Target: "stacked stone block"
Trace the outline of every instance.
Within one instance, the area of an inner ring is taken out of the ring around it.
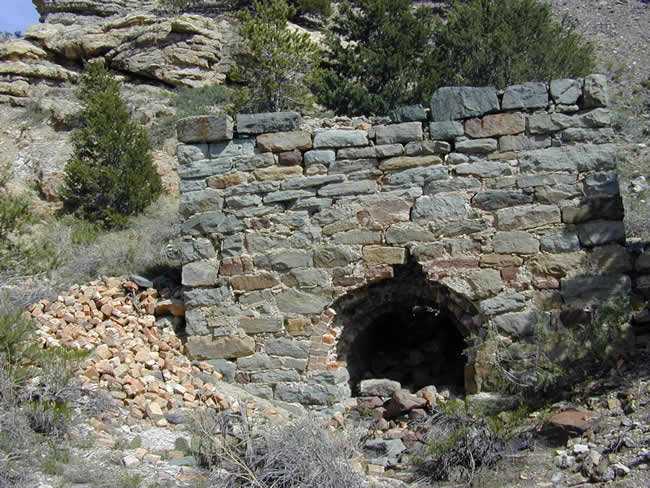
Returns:
[[[415,259],[432,281],[477,309],[476,328],[491,322],[514,342],[530,333],[536,323],[557,320],[560,311],[631,291],[629,273],[633,265],[624,247],[623,213],[616,173],[616,156],[603,76],[593,75],[581,80],[558,80],[507,87],[501,94],[492,88],[443,87],[432,95],[429,115],[420,107],[400,108],[393,113],[394,124],[308,131],[302,128],[299,113],[266,114],[192,117],[178,122],[183,225],[183,284],[186,288],[187,351],[195,359],[224,359],[234,363],[237,381],[263,397],[314,405],[328,405],[349,395],[345,365],[337,363],[336,343],[340,334],[333,325],[335,301],[371,283],[393,277],[394,267]]]

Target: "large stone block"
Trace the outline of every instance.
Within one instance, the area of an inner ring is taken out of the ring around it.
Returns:
[[[256,318],[243,318],[239,319],[239,327],[249,334],[266,333],[276,333],[282,331],[283,327],[283,317],[258,317]]]
[[[329,268],[344,267],[351,263],[361,259],[361,255],[348,247],[344,246],[327,246],[319,248],[314,251],[314,265],[321,268]]]
[[[465,122],[465,134],[473,138],[487,138],[496,136],[511,135],[518,134],[524,132],[526,127],[526,119],[521,113],[507,113],[503,114],[487,115],[481,118],[476,118],[470,119]]]
[[[616,147],[610,143],[600,145],[589,145],[558,147],[529,151],[520,154],[520,166],[522,173],[551,172],[562,171],[571,173],[593,171],[612,170],[616,168]]]
[[[502,230],[524,230],[547,225],[561,223],[560,211],[558,207],[553,205],[525,205],[525,206],[506,208],[497,211],[496,222],[497,229]]]
[[[365,194],[375,193],[378,189],[376,181],[362,180],[360,181],[356,181],[333,184],[329,184],[320,188],[318,191],[318,195],[322,197],[332,197]]]
[[[513,85],[505,88],[502,103],[502,110],[545,108],[548,104],[548,92],[544,83],[536,82],[529,82],[519,85]]]
[[[257,180],[263,181],[276,180],[282,180],[301,177],[303,176],[303,168],[300,166],[270,166],[272,167],[258,169],[253,172],[253,174]]]
[[[302,131],[293,131],[289,132],[280,132],[257,135],[257,145],[261,152],[278,152],[298,150],[304,151],[311,148],[312,144],[311,136],[308,132]]]
[[[488,191],[476,194],[471,201],[472,205],[484,210],[490,211],[508,207],[530,203],[532,203],[532,196],[520,192],[510,191],[495,190],[493,191]]]
[[[211,261],[200,261],[184,265],[182,271],[182,284],[185,286],[209,286],[217,284],[218,278],[219,267],[218,263]]]
[[[480,302],[480,310],[482,314],[489,316],[520,310],[525,307],[525,297],[518,293],[511,293],[487,299]]]
[[[227,286],[220,286],[216,288],[200,288],[186,289],[184,292],[184,300],[185,304],[188,308],[191,307],[205,306],[219,304],[231,303],[233,299],[232,293]]]
[[[445,180],[449,178],[448,169],[446,166],[427,166],[429,167],[414,168],[389,174],[384,181],[393,187],[399,186],[408,187],[421,186],[432,181]]]
[[[422,122],[404,122],[404,123],[380,126],[375,129],[375,133],[376,143],[379,145],[385,144],[404,143],[412,141],[421,141],[423,138]]]
[[[450,275],[441,279],[442,284],[459,294],[471,300],[484,299],[498,294],[503,288],[503,282],[499,271],[492,269],[474,269],[465,271],[461,274]]]
[[[551,318],[549,314],[545,312],[530,311],[526,312],[518,312],[502,315],[492,318],[493,322],[497,329],[511,336],[520,337],[532,336],[538,327],[549,327]]]
[[[363,249],[363,259],[366,264],[370,265],[393,264],[404,264],[406,261],[406,248],[379,246],[365,246]]]
[[[414,221],[421,220],[426,220],[430,221],[439,218],[454,218],[466,216],[466,201],[464,197],[456,195],[440,196],[435,196],[423,196],[417,199],[412,212],[412,218]]]
[[[423,121],[427,119],[427,115],[423,106],[418,104],[418,105],[403,106],[395,109],[390,113],[390,118],[393,123],[398,123],[418,121]]]
[[[494,177],[511,175],[513,171],[512,167],[507,163],[495,161],[481,161],[474,163],[463,163],[456,165],[453,169],[456,174],[461,176],[468,175],[480,176],[484,178],[489,177]]]
[[[444,87],[436,90],[433,95],[430,102],[432,121],[447,121],[481,116],[490,112],[498,111],[500,107],[496,91],[493,87]]]
[[[436,122],[431,122],[429,125],[430,136],[432,140],[451,140],[464,135],[464,130],[461,122],[453,121],[440,121]]]
[[[413,168],[434,165],[441,164],[442,160],[439,156],[433,155],[429,155],[427,156],[401,156],[385,159],[379,165],[379,169],[383,171],[398,171]]]
[[[256,290],[260,290],[273,287],[279,284],[279,280],[269,273],[259,273],[252,275],[243,275],[233,276],[231,279],[231,285],[236,290],[249,291]]]
[[[495,253],[533,254],[539,252],[540,244],[537,238],[525,231],[513,231],[511,232],[497,232],[494,237],[493,244]]]
[[[389,244],[402,244],[410,242],[431,242],[436,239],[435,235],[431,232],[415,224],[409,223],[403,223],[390,226],[386,231],[386,242]]]
[[[622,294],[628,295],[631,291],[632,285],[628,275],[583,275],[561,279],[561,292],[565,300],[596,301],[600,301],[615,297]]]
[[[298,403],[302,405],[312,405],[325,406],[331,403],[327,387],[324,385],[306,385],[279,383],[275,389],[275,399],[285,402],[292,403]]]
[[[573,105],[577,103],[582,93],[583,79],[559,79],[557,80],[552,80],[550,84],[550,94],[556,104]]]
[[[344,182],[345,178],[345,175],[334,174],[336,175],[323,175],[311,176],[300,178],[296,178],[282,181],[281,186],[281,190],[293,190],[321,186],[327,184]]]
[[[269,355],[274,356],[291,357],[299,359],[305,359],[309,357],[310,345],[309,341],[296,340],[287,338],[279,338],[275,339],[269,339],[265,344],[265,352]]]
[[[496,151],[498,144],[497,140],[488,138],[484,139],[471,139],[459,142],[457,142],[455,146],[455,150],[460,153],[475,154],[486,154],[491,152]]]
[[[550,253],[561,253],[574,252],[580,250],[580,242],[578,236],[575,232],[567,231],[542,236],[540,239],[541,250]]]
[[[209,115],[201,116],[189,117],[179,120],[176,125],[177,137],[180,142],[191,143],[197,143],[216,142],[230,140],[233,138],[233,121],[231,117],[227,115]]]
[[[242,134],[253,135],[273,132],[294,131],[298,129],[302,121],[300,114],[296,112],[272,112],[268,113],[248,114],[237,114],[237,133]]]
[[[317,295],[290,288],[277,294],[276,299],[277,304],[280,311],[286,313],[311,314],[316,314],[321,313],[330,302],[330,297]]]
[[[231,359],[250,355],[255,352],[255,342],[253,338],[246,336],[223,336],[219,337],[207,336],[190,336],[187,338],[186,349],[191,359],[203,360],[208,359]]]
[[[336,157],[336,151],[328,149],[315,150],[306,151],[303,156],[305,165],[308,166],[316,164],[320,164],[328,166],[335,161]]]
[[[469,190],[479,190],[481,186],[480,179],[472,178],[455,177],[457,178],[443,179],[434,179],[426,183],[424,190],[424,195],[431,195],[439,193]]]
[[[609,106],[609,97],[606,76],[601,74],[595,74],[585,77],[584,82],[582,108],[601,107]]]
[[[330,129],[317,132],[314,137],[313,144],[313,148],[335,148],[355,146],[364,146],[368,145],[368,133],[364,130],[354,130]]]

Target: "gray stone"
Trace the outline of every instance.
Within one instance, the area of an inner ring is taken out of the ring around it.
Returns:
[[[540,244],[538,240],[532,235],[527,232],[521,231],[515,231],[511,232],[497,232],[494,237],[493,245],[495,253],[535,254],[539,252]]]
[[[246,233],[246,246],[250,253],[254,254],[284,247],[288,247],[288,242],[287,238],[282,236],[251,233]]]
[[[392,395],[393,393],[402,389],[401,384],[397,381],[386,379],[368,379],[366,380],[362,380],[359,385],[359,390],[360,396],[375,396],[388,397]]]
[[[533,114],[528,117],[528,129],[531,134],[547,134],[555,132],[580,125],[580,124],[576,118],[559,113],[547,114],[546,112],[541,114]]]
[[[438,223],[434,223],[431,228],[432,232],[437,236],[451,237],[461,235],[469,235],[487,230],[488,226],[486,222],[482,220],[473,220],[466,219],[456,222]]]
[[[525,312],[516,312],[497,316],[492,319],[494,325],[501,331],[509,335],[517,337],[526,337],[534,334],[537,327],[549,327],[551,318],[550,314],[545,312],[531,311]]]
[[[609,109],[601,108],[597,108],[590,111],[579,116],[579,120],[582,125],[589,128],[596,128],[609,127],[611,123],[611,112]]]
[[[204,313],[201,309],[195,308],[197,309],[187,309],[185,314],[186,324],[185,330],[188,335],[206,335],[210,333]]]
[[[300,359],[305,359],[309,357],[310,345],[310,341],[301,341],[284,338],[273,338],[265,342],[265,352],[269,355],[273,356],[290,357]]]
[[[560,211],[558,207],[553,205],[525,205],[525,206],[506,208],[497,211],[496,222],[497,229],[502,230],[523,230],[547,225],[561,223]]]
[[[241,220],[232,215],[227,215],[222,212],[216,211],[211,212],[206,212],[200,215],[200,226],[204,233],[230,233],[240,231],[244,229],[244,226]]]
[[[275,387],[275,399],[291,403],[298,403],[304,405],[317,405],[324,406],[334,402],[330,400],[327,387],[323,385],[303,385],[280,383]]]
[[[374,439],[366,442],[363,447],[373,464],[377,464],[386,467],[398,465],[398,458],[401,453],[406,450],[406,447],[400,439],[392,439],[388,440],[380,439]]]
[[[154,288],[154,285],[152,281],[140,275],[136,274],[133,274],[129,275],[129,280],[135,282],[138,286],[139,287],[143,289]]]
[[[310,268],[293,269],[290,273],[293,277],[300,288],[310,288],[322,286],[327,286],[330,280],[330,274],[321,269]]]
[[[363,147],[353,147],[343,148],[336,151],[336,159],[341,160],[368,159],[373,159],[377,157],[375,146],[367,146]]]
[[[249,334],[265,333],[276,333],[283,330],[283,317],[258,317],[256,318],[241,318],[239,321],[239,327]]]
[[[603,300],[623,294],[628,295],[631,291],[632,286],[630,277],[626,275],[582,275],[569,278],[563,278],[561,281],[561,292],[563,297],[567,300],[584,300],[588,301],[597,300]]]
[[[249,383],[247,384],[241,385],[245,391],[246,390],[250,394],[266,400],[273,400],[273,390],[271,386],[262,384],[255,384]]]
[[[184,300],[187,307],[207,306],[232,302],[232,294],[227,286],[221,286],[216,288],[196,288],[184,290]]]
[[[458,164],[453,169],[457,175],[473,175],[483,177],[495,177],[505,175],[511,175],[513,172],[512,168],[509,164],[495,161],[482,161],[482,162]]]
[[[423,258],[433,258],[437,259],[441,258],[446,255],[446,252],[443,245],[438,242],[433,242],[431,243],[423,244],[419,244],[413,247],[412,250],[413,255],[418,259]]]
[[[252,383],[260,383],[273,384],[285,382],[299,382],[301,378],[299,373],[294,370],[277,370],[273,371],[265,371],[251,374],[250,377]]]
[[[330,302],[331,300],[329,297],[316,295],[293,289],[287,289],[277,294],[276,299],[277,304],[280,311],[286,313],[315,314],[321,313]]]
[[[336,154],[334,150],[312,150],[305,152],[303,156],[305,165],[305,166],[309,166],[315,164],[322,164],[328,166],[336,160]]]
[[[462,217],[466,215],[466,200],[461,196],[454,195],[444,196],[434,196],[423,196],[417,199],[412,211],[412,220],[434,220],[438,218],[447,218]]]
[[[233,121],[231,117],[227,115],[206,115],[200,116],[189,117],[179,120],[176,125],[177,136],[179,141],[187,143],[206,142],[215,142],[229,140],[233,139]]]
[[[339,183],[344,181],[345,179],[344,175],[321,175],[319,176],[313,176],[300,178],[296,178],[282,181],[281,186],[281,190],[293,190],[306,188],[320,186],[331,183]]]
[[[576,104],[582,93],[583,79],[559,79],[557,80],[552,80],[550,84],[550,93],[555,103],[569,105]]]
[[[387,145],[380,145],[374,146],[375,153],[375,157],[382,158],[400,156],[404,154],[404,149],[403,145],[399,144],[389,144]]]
[[[351,230],[351,231],[342,232],[334,234],[332,240],[337,244],[377,244],[382,242],[382,232],[378,231]]]
[[[594,74],[585,77],[584,81],[582,106],[583,108],[602,107],[609,105],[609,97],[606,76],[601,74]]]
[[[335,148],[355,146],[364,146],[368,145],[368,133],[364,130],[352,130],[330,129],[317,132],[314,137],[313,146],[315,148]]]
[[[389,244],[401,244],[409,242],[430,242],[435,240],[434,234],[426,229],[411,223],[393,224],[386,232],[386,242]]]
[[[616,137],[615,131],[611,128],[584,129],[582,128],[574,128],[570,129],[567,129],[560,134],[561,141],[565,143],[588,142],[596,144],[601,144],[613,142]]]
[[[340,368],[336,370],[329,370],[321,372],[317,372],[310,375],[308,379],[309,383],[321,384],[328,385],[337,385],[346,384],[350,380],[350,376],[347,368]]]
[[[515,395],[507,395],[502,393],[490,392],[480,392],[480,393],[469,395],[464,399],[469,409],[476,409],[480,411],[482,415],[496,415],[504,411],[514,410],[516,408],[520,405],[521,401],[519,397]]]
[[[249,355],[254,353],[255,349],[255,342],[252,338],[245,336],[228,335],[219,337],[209,336],[188,336],[187,341],[186,348],[191,359],[227,359],[240,357]]]
[[[344,267],[351,263],[360,259],[361,255],[344,246],[329,246],[316,249],[314,253],[314,265],[321,268],[325,268]]]
[[[296,112],[272,112],[268,113],[248,114],[237,114],[237,132],[240,134],[260,134],[273,132],[292,131],[298,130],[302,121],[300,114]]]
[[[234,364],[230,361],[223,359],[214,359],[206,361],[206,362],[212,365],[217,372],[223,374],[223,380],[229,383],[233,383],[234,381],[236,369]]]
[[[624,217],[624,211],[622,201],[620,197],[602,198],[590,200],[585,204],[577,207],[564,207],[562,210],[562,219],[564,223],[579,223],[597,219],[612,220],[622,220]]]
[[[432,140],[451,140],[464,135],[464,128],[462,122],[452,121],[439,121],[429,123],[430,136]]]
[[[481,186],[481,182],[475,178],[467,178],[458,177],[444,180],[434,180],[427,183],[424,188],[424,194],[429,195],[445,192],[449,192],[467,190],[478,190]]]
[[[641,253],[638,257],[635,262],[635,270],[639,272],[645,272],[650,271],[650,251],[646,251]]]
[[[505,88],[502,103],[502,110],[545,108],[548,104],[548,92],[544,83],[536,82],[529,82],[521,84],[509,86]]]
[[[331,175],[336,174],[337,176],[346,174],[351,175],[348,177],[357,177],[365,171],[372,171],[377,169],[379,162],[376,158],[370,159],[342,160],[338,160],[331,164],[328,173]]]
[[[226,198],[226,207],[233,209],[239,209],[251,206],[258,206],[262,201],[262,197],[254,194],[247,194],[243,195],[239,195],[231,196]]]
[[[418,105],[403,106],[395,109],[390,113],[390,118],[392,122],[397,123],[417,121],[423,121],[427,119],[427,115],[423,106],[418,104]]]
[[[599,170],[613,170],[616,166],[616,150],[615,145],[606,144],[602,145],[592,145],[557,147],[520,153],[520,167],[522,172],[543,172],[564,171],[572,173]]]
[[[569,185],[575,184],[577,180],[577,175],[573,174],[555,173],[548,173],[546,174],[540,174],[522,175],[517,178],[517,186],[521,188],[527,188],[541,186],[564,184]]]
[[[209,148],[208,144],[185,144],[179,143],[176,148],[177,157],[181,165],[188,165],[195,162],[209,158]]]
[[[197,261],[203,259],[210,259],[216,257],[216,252],[210,240],[206,238],[189,239],[185,238],[180,242],[180,257],[184,264],[193,261]]]
[[[483,210],[496,210],[502,208],[523,204],[532,203],[532,196],[513,191],[489,191],[476,194],[472,199],[471,204]]]
[[[233,167],[238,171],[245,172],[252,171],[259,168],[266,168],[275,165],[275,160],[272,153],[262,153],[260,154],[252,154],[243,156],[233,157]]]
[[[331,207],[333,200],[329,198],[306,198],[308,199],[303,199],[290,203],[288,208],[292,210],[306,210],[311,213],[314,212],[318,212],[323,209]]]
[[[222,244],[222,248],[221,252],[222,256],[227,257],[240,256],[244,247],[244,236],[241,234],[237,234],[235,235],[227,236],[223,239]]]
[[[578,236],[582,245],[588,247],[617,242],[623,242],[625,239],[625,228],[622,221],[601,221],[586,222],[578,225],[577,230]]]
[[[279,202],[283,202],[305,198],[313,197],[316,195],[316,191],[302,190],[285,190],[267,194],[263,200],[265,204],[275,203]]]
[[[421,141],[423,138],[422,122],[404,122],[404,123],[380,126],[375,129],[376,144],[385,144],[404,143],[412,141]]]
[[[272,222],[278,224],[287,226],[293,229],[298,228],[303,228],[309,225],[309,216],[308,212],[304,211],[295,211],[293,212],[289,212],[282,214],[275,215],[271,218]]]
[[[614,170],[609,172],[594,172],[587,175],[584,181],[584,189],[585,195],[592,198],[605,197],[605,198],[617,195],[619,194],[619,187],[617,174]]]
[[[234,139],[227,142],[214,144],[214,143],[209,144],[208,150],[210,159],[221,158],[234,157],[248,155],[253,155],[255,151],[255,141],[252,139],[247,139]]]
[[[569,231],[556,234],[543,236],[540,239],[541,250],[546,252],[555,253],[562,253],[580,251],[580,242],[578,236],[575,232],[567,232]]]
[[[258,193],[267,193],[279,189],[281,182],[277,181],[262,181],[258,182],[255,182],[228,187],[224,192],[224,196],[227,198],[236,195],[248,195]]]
[[[320,243],[322,236],[322,232],[320,227],[313,226],[315,227],[308,227],[298,231],[294,232],[290,239],[292,247],[297,248],[313,248],[315,243],[316,244]]]
[[[392,186],[421,186],[431,181],[444,180],[449,177],[447,168],[443,166],[430,166],[428,167],[407,169],[399,172],[390,174],[387,179],[388,184]]]
[[[460,153],[479,154],[484,154],[492,152],[496,150],[498,145],[497,140],[489,138],[483,139],[471,139],[459,142],[457,142],[455,146],[455,150]]]
[[[185,286],[209,286],[217,284],[219,267],[218,263],[211,261],[200,261],[198,262],[189,263],[183,266],[182,275],[182,284]]]
[[[487,316],[491,316],[509,312],[512,312],[520,310],[525,307],[525,297],[518,293],[510,293],[512,294],[502,295],[484,300],[480,302],[480,309],[481,313]]]
[[[181,179],[179,182],[179,188],[181,195],[188,192],[199,191],[205,189],[207,186],[206,179],[192,180]]]
[[[496,91],[493,87],[444,87],[436,90],[433,95],[430,102],[432,121],[446,121],[480,116],[487,113],[499,110],[499,102]]]
[[[451,150],[451,144],[445,141],[432,141],[427,140],[423,141],[417,141],[409,142],[404,148],[404,152],[407,156],[430,155],[437,154],[441,155],[448,154]]]
[[[270,266],[273,270],[282,272],[290,270],[294,268],[303,267],[311,267],[313,263],[312,253],[304,250],[279,250],[268,255],[267,255]],[[257,265],[257,258],[256,260],[255,259]]]
[[[353,195],[375,193],[378,189],[376,181],[361,180],[363,181],[348,182],[333,184],[329,184],[320,188],[318,191],[318,195],[322,197]]]
[[[499,150],[503,152],[510,151],[524,151],[551,147],[551,139],[549,136],[539,135],[533,135],[529,136],[524,134],[520,134],[516,135],[506,135],[499,138]]]
[[[186,164],[181,164],[178,169],[179,178],[203,178],[215,175],[221,175],[227,173],[232,169],[232,160],[229,158],[217,158],[219,159],[203,160]]]
[[[257,352],[249,356],[238,358],[236,361],[237,369],[244,372],[262,371],[272,369],[279,369],[281,366],[281,362],[279,358],[272,358],[265,353]]]

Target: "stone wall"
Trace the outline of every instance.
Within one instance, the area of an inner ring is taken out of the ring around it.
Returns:
[[[374,319],[387,304],[447,317],[440,327],[453,327],[463,336],[484,331],[489,322],[515,342],[531,335],[537,323],[571,326],[572,311],[631,290],[633,262],[624,245],[623,211],[616,174],[616,153],[604,77],[594,74],[582,80],[560,80],[511,86],[500,92],[492,88],[441,88],[433,94],[429,112],[420,107],[399,108],[390,116],[394,123],[374,126],[361,122],[352,127],[308,129],[297,113],[238,115],[235,121],[226,116],[192,117],[178,122],[181,210],[185,218],[182,247],[188,353],[194,358],[209,361],[254,393],[278,400],[324,407],[351,395],[347,359],[353,339],[346,339],[346,328],[371,336]],[[465,388],[479,390],[481,382],[470,364],[465,367]],[[396,331],[409,324],[395,322]]]

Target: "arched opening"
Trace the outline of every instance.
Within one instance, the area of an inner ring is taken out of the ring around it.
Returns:
[[[456,394],[463,394],[465,389],[464,383],[466,358],[463,354],[465,346],[464,336],[472,326],[477,313],[471,304],[453,296],[446,287],[430,283],[418,263],[410,263],[395,267],[395,277],[366,287],[351,293],[339,300],[335,306],[337,316],[334,326],[340,327],[341,333],[337,349],[337,360],[349,370],[352,393],[357,395],[360,380],[383,378],[399,381],[402,387],[414,392],[426,386],[434,385],[438,388],[448,388]]]

